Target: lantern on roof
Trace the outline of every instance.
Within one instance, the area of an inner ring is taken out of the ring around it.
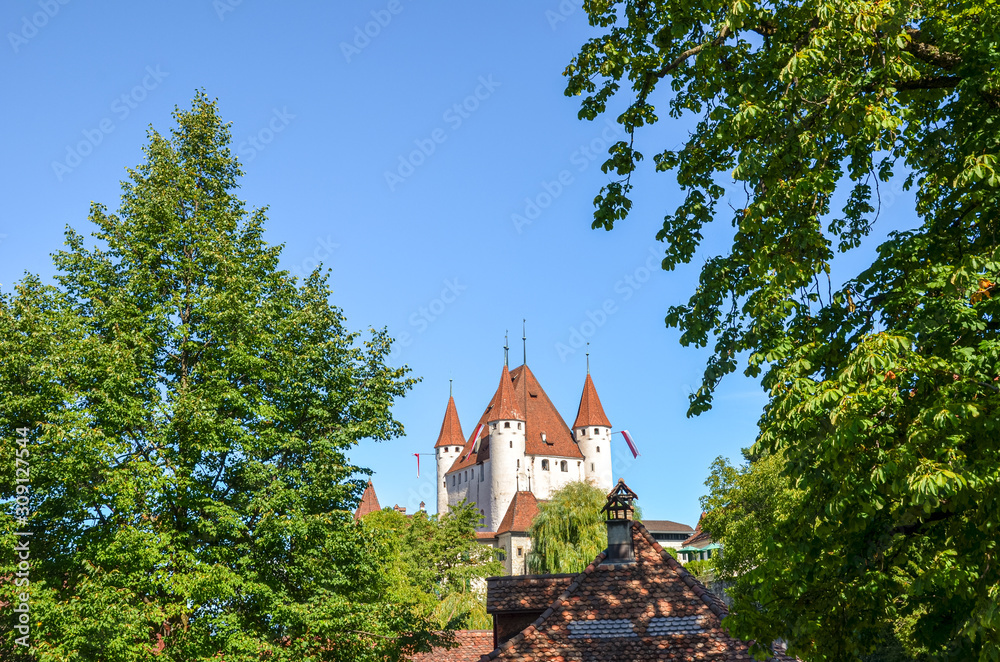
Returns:
[[[632,520],[634,509],[632,502],[637,499],[637,495],[624,483],[623,479],[619,479],[618,483],[614,489],[607,495],[607,502],[601,512],[606,514],[606,520]]]
[[[605,562],[613,564],[627,564],[635,562],[632,533],[633,502],[637,499],[637,495],[627,487],[623,480],[619,479],[618,485],[607,495],[607,501],[601,512],[606,514],[606,523],[608,535],[608,543]]]

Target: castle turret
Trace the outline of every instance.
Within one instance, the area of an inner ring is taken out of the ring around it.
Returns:
[[[607,492],[613,488],[610,445],[611,433],[611,425],[604,411],[589,372],[587,373],[576,420],[573,426],[573,435],[584,458],[584,476],[598,487]]]
[[[509,371],[505,364],[502,373],[499,386],[485,414],[485,420],[489,427],[489,454],[491,466],[491,491],[486,526],[491,529],[500,523],[517,491],[521,489],[527,489],[527,485],[520,485],[527,469],[525,459],[525,417],[517,403]]]
[[[453,397],[450,396],[435,449],[437,473],[437,513],[442,516],[448,509],[448,496],[445,476],[461,452],[465,442]]]

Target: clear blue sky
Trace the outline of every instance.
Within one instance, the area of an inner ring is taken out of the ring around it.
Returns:
[[[740,448],[752,444],[764,396],[756,384],[737,375],[724,382],[712,413],[686,419],[687,394],[698,385],[706,351],[681,347],[662,321],[668,306],[688,299],[703,261],[726,247],[728,219],[711,229],[694,265],[671,273],[645,269],[661,259],[654,234],[680,194],[672,176],[641,172],[631,218],[612,232],[590,230],[592,200],[607,177],[598,168],[614,127],[576,120],[579,99],[564,97],[562,70],[592,32],[581,9],[570,2],[266,2],[258,0],[173,0],[168,3],[68,0],[8,0],[0,9],[4,150],[0,173],[5,208],[0,223],[0,287],[7,292],[26,269],[52,278],[51,253],[61,247],[66,224],[89,234],[86,214],[91,199],[116,209],[125,168],[140,164],[148,125],[168,132],[174,105],[186,107],[199,87],[218,99],[246,171],[241,194],[250,206],[269,206],[268,242],[284,245],[283,266],[301,275],[321,260],[330,270],[335,299],[353,328],[383,327],[406,341],[393,358],[423,380],[394,408],[407,436],[385,444],[366,443],[352,453],[353,460],[372,469],[381,504],[435,507],[433,458],[425,457],[417,480],[413,452],[432,452],[453,378],[456,402],[467,435],[499,382],[505,329],[511,329],[511,367],[521,363],[521,319],[527,318],[527,362],[569,424],[573,422],[585,374],[584,351],[571,345],[589,339],[594,381],[615,429],[630,429],[643,455],[613,468],[638,493],[647,518],[696,523],[709,465],[718,454],[738,458]],[[682,142],[691,121],[665,121],[640,136],[647,153]],[[878,233],[906,224],[911,204],[886,204]],[[839,261],[842,278],[856,270],[858,257]]]

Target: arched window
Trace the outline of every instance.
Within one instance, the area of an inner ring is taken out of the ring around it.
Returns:
[[[541,469],[544,471],[549,471],[549,460],[545,459],[544,458],[541,462]]]
[[[510,422],[508,421],[507,423],[506,421],[504,427],[506,428],[510,428]]]
[[[522,423],[518,422],[517,427],[517,429],[521,429],[521,424]]]
[[[594,428],[594,435],[599,435],[600,433],[600,428]]]
[[[565,461],[561,461],[560,466],[560,470],[563,472],[568,472],[568,462],[564,460]]]

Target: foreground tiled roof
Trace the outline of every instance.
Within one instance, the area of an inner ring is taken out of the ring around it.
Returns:
[[[445,446],[452,446],[461,447],[465,445],[465,438],[462,432],[461,426],[453,397],[450,396],[441,428],[438,439],[434,447],[439,448]]]
[[[476,659],[493,649],[493,630],[457,630],[455,634],[459,647],[450,649],[436,648],[430,652],[413,655],[410,659],[414,662],[465,662]]]
[[[680,533],[687,532],[695,532],[689,525],[667,520],[651,520],[643,519],[643,524],[648,531],[668,531]]]
[[[658,544],[641,524],[633,523],[632,534],[636,563],[621,565],[606,564],[604,552],[583,572],[572,579],[568,587],[535,622],[481,659],[527,662],[538,660],[588,660],[598,662],[624,660],[635,662],[674,660],[714,662],[752,662],[746,643],[729,636],[720,623],[727,612],[725,605],[698,582]],[[789,658],[779,654],[776,659],[789,662]]]
[[[519,411],[524,410],[525,430],[526,454],[539,455],[583,459],[582,455],[568,427],[528,367],[523,365],[508,373],[513,389],[513,400]],[[477,450],[468,455],[476,441],[472,437],[479,425],[495,419],[491,412],[497,407],[497,393],[480,419],[448,473],[473,466],[490,458],[487,428],[480,433],[481,440]],[[542,440],[543,433],[547,439]]]
[[[701,521],[704,516],[703,512],[693,534],[682,542],[683,547],[691,546],[700,548],[711,544],[713,540],[710,534],[702,530],[701,525]]]
[[[589,426],[597,426],[612,427],[603,409],[595,387],[589,372],[586,376],[584,387],[581,398],[576,419],[573,425],[573,429]]]
[[[381,510],[371,479],[369,480],[354,515],[354,519],[357,520],[372,512]]]
[[[541,611],[547,609],[566,589],[577,574],[555,574],[551,575],[529,575],[488,578],[487,613],[518,611]]]
[[[537,499],[531,491],[517,491],[514,496],[497,530],[497,534],[509,532],[527,532],[532,522],[539,512]]]

